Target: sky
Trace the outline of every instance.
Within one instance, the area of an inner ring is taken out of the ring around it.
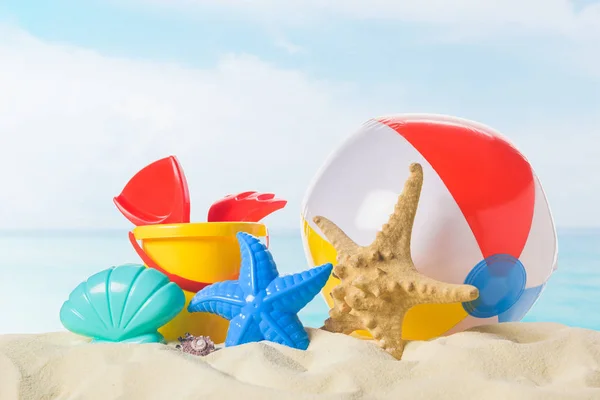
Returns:
[[[253,190],[273,192],[289,201],[287,208],[269,218],[270,227],[298,228],[302,200],[309,183],[328,155],[369,118],[387,114],[422,112],[454,115],[487,124],[505,134],[528,158],[543,183],[558,227],[600,227],[600,145],[600,3],[596,1],[534,0],[423,0],[418,2],[406,0],[253,0],[85,0],[3,0],[0,4],[0,183],[0,229],[122,228],[130,225],[111,202],[134,173],[151,161],[173,154],[179,158],[188,180],[192,202],[192,221],[204,221],[209,205],[226,194]]]

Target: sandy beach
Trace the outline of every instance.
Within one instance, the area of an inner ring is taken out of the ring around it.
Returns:
[[[205,357],[198,357],[182,353],[171,345],[88,344],[86,339],[67,332],[32,335],[5,335],[0,337],[0,399],[198,399],[202,398],[231,399],[442,399],[600,399],[600,332],[547,323],[512,323],[483,327],[426,342],[409,342],[401,362],[396,360],[370,342],[310,328],[311,345],[305,352],[266,342],[248,344],[219,350]]]

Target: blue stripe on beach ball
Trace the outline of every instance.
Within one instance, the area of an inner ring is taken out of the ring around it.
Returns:
[[[513,322],[520,321],[524,317],[534,304],[539,297],[542,291],[546,284],[542,284],[542,285],[525,289],[523,293],[517,302],[510,308],[506,311],[498,315],[498,321],[502,323],[503,322]]]
[[[479,297],[474,301],[463,303],[463,307],[468,314],[477,318],[488,318],[499,315],[512,307],[519,299],[523,293],[526,282],[526,272],[522,263],[516,258],[507,254],[495,254],[479,262],[470,272],[463,283],[475,286],[479,289]]]

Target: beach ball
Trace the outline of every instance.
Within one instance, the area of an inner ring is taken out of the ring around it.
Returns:
[[[403,324],[403,337],[407,340],[424,340],[481,325],[520,320],[537,300],[557,265],[557,240],[553,218],[540,182],[526,158],[502,135],[489,127],[470,121],[453,117],[432,115],[397,115],[369,120],[330,155],[315,177],[305,196],[302,212],[302,236],[307,259],[312,266],[336,262],[335,250],[312,220],[316,215],[324,216],[336,224],[359,245],[366,246],[373,242],[377,232],[388,219],[408,176],[410,163],[417,162],[423,166],[424,180],[420,200],[414,223],[411,245],[412,256],[416,269],[432,278],[450,283],[474,285],[480,292],[479,299],[467,303],[418,305],[409,310]],[[332,275],[322,291],[328,306],[334,306],[330,291],[340,282]],[[359,331],[358,335],[368,335],[367,331]]]

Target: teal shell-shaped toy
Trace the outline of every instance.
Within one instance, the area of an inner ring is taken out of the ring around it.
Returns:
[[[74,333],[92,338],[94,342],[113,342],[146,343],[164,342],[164,338],[157,330],[176,316],[185,306],[185,294],[176,284],[169,281],[168,277],[159,271],[135,264],[127,264],[110,268],[93,275],[74,289],[60,311],[60,319],[65,328]]]

